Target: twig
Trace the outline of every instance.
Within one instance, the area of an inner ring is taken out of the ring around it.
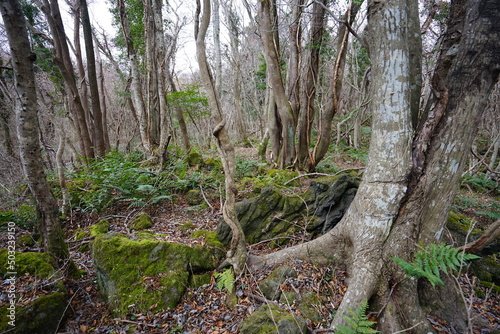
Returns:
[[[133,321],[125,319],[121,319],[115,318],[114,321],[118,321],[119,322],[132,324],[146,326],[152,328],[158,328],[157,325],[148,324],[146,323],[142,323],[137,321]]]
[[[423,322],[418,322],[418,323],[414,325],[411,327],[398,331],[391,333],[394,334],[403,333],[409,331],[418,326]]]
[[[200,190],[203,198],[208,206],[209,206],[212,211],[214,210],[214,207],[210,204],[205,195],[201,185],[199,185]]]

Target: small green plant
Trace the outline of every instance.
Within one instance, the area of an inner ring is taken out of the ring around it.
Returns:
[[[401,266],[406,273],[411,276],[427,278],[433,287],[437,284],[444,285],[444,283],[440,277],[440,271],[447,272],[451,270],[456,270],[466,261],[480,258],[478,255],[468,254],[459,251],[459,248],[454,248],[448,245],[442,244],[432,244],[425,248],[421,248],[417,251],[416,258],[416,262],[412,263],[407,262],[398,257],[393,257],[392,259]]]
[[[341,325],[337,326],[336,325],[337,333],[343,334],[380,333],[371,327],[376,323],[370,320],[366,314],[368,307],[368,303],[365,301],[355,310],[348,309],[348,315],[343,315],[343,318],[349,326],[345,326]]]
[[[221,292],[224,288],[225,289],[230,293],[232,293],[234,289],[235,278],[233,273],[231,269],[227,269],[220,273],[214,273],[214,277],[217,279],[217,286]]]

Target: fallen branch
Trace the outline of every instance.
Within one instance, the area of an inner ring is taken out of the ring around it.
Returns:
[[[474,254],[479,252],[496,239],[500,234],[500,219],[498,219],[488,227],[481,237],[475,241],[467,244],[459,248],[460,250],[465,252]]]

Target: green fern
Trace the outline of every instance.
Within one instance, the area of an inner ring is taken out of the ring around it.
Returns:
[[[224,272],[220,273],[214,273],[214,276],[217,280],[217,286],[221,292],[224,288],[225,289],[230,293],[232,293],[234,288],[235,278],[233,273],[231,269],[226,269]]]
[[[376,323],[369,320],[366,314],[368,308],[368,304],[365,300],[355,311],[348,309],[349,315],[343,315],[343,317],[346,322],[348,326],[344,326],[342,325],[336,326],[337,332],[341,334],[361,334],[380,333],[371,327]]]
[[[471,254],[467,254],[463,252],[460,252],[458,248],[452,248],[451,246],[443,244],[432,244],[425,248],[419,249],[414,263],[409,263],[398,257],[393,257],[392,259],[399,264],[408,275],[415,277],[422,277],[428,279],[432,286],[439,284],[444,286],[444,283],[440,277],[440,273],[441,271],[446,273],[450,271],[456,270],[461,266],[464,261],[480,258],[481,257]]]

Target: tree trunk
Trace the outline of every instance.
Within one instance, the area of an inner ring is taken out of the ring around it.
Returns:
[[[259,14],[260,30],[269,77],[269,81],[276,102],[281,130],[281,142],[279,156],[273,158],[277,159],[278,167],[283,168],[292,164],[295,158],[295,126],[296,122],[293,111],[285,91],[284,83],[281,72],[279,55],[273,31],[272,18],[271,12],[273,0],[262,0],[259,5]]]
[[[373,126],[368,166],[356,197],[340,223],[328,233],[308,243],[249,260],[251,267],[258,267],[268,264],[274,265],[290,258],[299,258],[326,263],[346,263],[350,278],[348,290],[333,321],[334,325],[344,324],[341,316],[349,309],[356,309],[361,301],[372,300],[372,309],[379,317],[378,326],[383,334],[410,328],[416,333],[434,332],[424,316],[416,279],[408,278],[390,258],[396,256],[411,261],[420,242],[426,245],[440,239],[470,147],[489,95],[498,78],[500,67],[500,3],[494,0],[452,2],[450,21],[434,76],[432,106],[418,128],[420,132],[412,139],[413,128],[411,107],[412,103],[411,52],[408,43],[415,35],[408,16],[418,16],[415,4],[403,1],[390,0],[385,2],[369,1],[369,26],[374,94],[372,98]]]
[[[316,87],[319,73],[320,53],[320,48],[323,40],[324,28],[326,0],[313,3],[311,27],[308,46],[304,60],[304,68],[301,74],[301,84],[299,92],[300,105],[299,118],[297,129],[298,134],[297,155],[297,160],[298,166],[302,169],[307,170],[314,166],[313,157],[309,152],[311,131],[313,120],[315,116],[315,105]]]
[[[93,128],[94,136],[94,147],[98,156],[103,156],[106,152],[106,146],[104,133],[106,130],[101,108],[97,78],[96,64],[93,41],[92,30],[86,0],[80,0],[81,2],[82,23],[84,36],[87,65],[87,70],[91,99],[92,113],[94,124]]]
[[[67,93],[70,100],[70,105],[74,113],[81,142],[86,159],[90,159],[94,158],[94,151],[90,135],[87,117],[76,82],[75,73],[70,55],[63,23],[57,0],[36,0],[34,1],[40,8],[46,17],[53,38],[54,46],[53,52],[54,54],[54,61],[57,65],[64,79]]]
[[[117,7],[120,18],[120,21],[124,37],[131,69],[131,91],[133,106],[136,112],[138,119],[140,136],[142,145],[148,153],[152,153],[152,149],[150,145],[146,107],[144,102],[142,88],[142,77],[140,73],[137,57],[137,53],[134,46],[130,33],[130,27],[124,0],[117,0]]]
[[[226,263],[233,266],[236,273],[243,272],[246,260],[246,246],[244,233],[236,215],[235,204],[236,187],[234,182],[235,164],[234,150],[227,132],[226,123],[214,82],[207,60],[206,54],[205,37],[210,21],[211,11],[210,4],[210,0],[203,0],[203,14],[200,21],[201,4],[199,0],[197,0],[197,12],[195,18],[195,32],[197,57],[201,76],[207,95],[208,101],[212,116],[217,124],[213,132],[225,174],[225,191],[226,199],[222,210],[224,219],[232,231],[232,239],[230,248],[227,254]]]
[[[1,0],[0,9],[7,34],[12,54],[17,95],[16,106],[16,118],[21,160],[24,173],[28,181],[29,188],[35,200],[38,213],[38,229],[42,236],[45,249],[57,260],[59,266],[63,267],[70,256],[58,218],[58,208],[57,203],[51,192],[50,187],[44,174],[42,154],[39,138],[39,127],[37,113],[37,99],[33,64],[36,57],[31,50],[26,27],[22,10],[17,0]]]
[[[340,24],[338,34],[337,55],[334,66],[332,78],[331,88],[329,92],[328,102],[322,115],[320,121],[320,127],[317,141],[312,154],[313,159],[311,162],[309,169],[314,169],[319,162],[323,159],[331,142],[332,122],[334,117],[338,110],[339,105],[346,59],[348,42],[349,32],[345,24]],[[349,23],[347,24],[352,24],[361,6],[362,2],[357,1],[353,1],[343,18]]]

